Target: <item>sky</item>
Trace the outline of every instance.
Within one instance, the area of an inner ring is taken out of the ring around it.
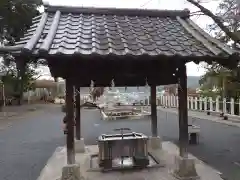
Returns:
[[[44,0],[45,3],[49,3],[51,5],[59,5],[76,6],[105,7],[126,8],[134,8],[153,9],[157,9],[178,10],[182,10],[186,8],[193,12],[199,10],[185,0],[86,0]],[[203,75],[205,71],[203,67],[202,66],[204,65],[197,65],[191,62],[187,64],[187,72],[188,76],[199,76]],[[192,20],[205,30],[207,25],[207,24],[211,24],[212,20],[209,18],[205,16],[202,16],[198,17],[192,17]],[[220,0],[203,0],[205,1],[205,3],[203,3],[204,7],[208,8],[210,11],[215,12],[218,4]],[[43,74],[49,73],[49,71],[47,67],[41,67],[40,72],[45,73]],[[42,77],[43,78],[48,79],[47,75]]]

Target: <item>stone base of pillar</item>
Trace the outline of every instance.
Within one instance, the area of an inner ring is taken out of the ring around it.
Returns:
[[[76,140],[75,138],[75,152],[78,153],[84,153],[85,151],[85,147],[84,140],[82,137],[80,140]]]
[[[76,164],[70,164],[72,165],[67,165],[62,168],[62,175],[61,180],[79,180],[81,179],[80,172],[80,165]]]
[[[181,180],[197,180],[201,178],[197,175],[197,174],[195,166],[195,160],[193,159],[185,158],[179,157],[181,156],[176,156],[175,158],[175,162],[176,168],[173,173],[173,175],[177,178]]]
[[[156,137],[149,137],[148,143],[148,147],[154,149],[162,149],[162,141],[160,137],[158,136]]]

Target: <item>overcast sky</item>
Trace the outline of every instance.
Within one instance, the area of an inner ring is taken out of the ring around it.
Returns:
[[[127,8],[135,8],[156,9],[181,10],[187,8],[192,12],[199,10],[185,0],[44,0],[44,2],[47,2],[52,5],[58,5],[77,6],[81,6],[102,7],[106,7]],[[187,74],[193,76],[199,76],[204,74],[204,69],[200,66],[193,63],[188,63],[187,66]],[[198,24],[201,27],[205,29],[207,24],[211,24],[212,22],[210,19],[205,16],[200,16],[202,17],[193,17],[194,22]],[[217,6],[219,2],[219,0],[204,0],[206,3],[203,4],[205,7],[214,12],[216,11]],[[45,74],[48,70],[48,68],[43,68],[42,70]]]

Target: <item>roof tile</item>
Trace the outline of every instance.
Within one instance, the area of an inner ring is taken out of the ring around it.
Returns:
[[[217,50],[225,52],[217,43],[205,38],[203,34],[196,29],[196,26],[189,22],[185,11],[145,11],[141,10],[142,15],[138,9],[137,12],[126,10],[126,14],[118,9],[111,9],[108,11],[95,8],[87,10],[83,8],[67,10],[61,7],[46,10],[47,15],[47,19],[41,35],[35,46],[31,51],[36,54],[42,53],[38,50],[44,43],[46,44],[50,43],[50,46],[46,46],[43,48],[49,55],[61,54],[65,54],[69,55],[73,54],[82,55],[94,54],[105,55],[111,54],[120,55],[127,55],[129,54],[138,56],[143,55],[155,56],[160,55],[172,56],[176,55],[187,56],[211,56],[218,55],[212,48],[208,48],[210,43]],[[23,38],[17,44],[24,45],[30,41],[40,22],[40,17],[34,19],[34,23]],[[56,32],[49,36],[51,28],[56,28]],[[60,15],[59,21],[56,21],[56,15],[58,11]],[[208,44],[204,44],[205,40],[210,41]],[[197,32],[198,38],[194,37]],[[198,39],[203,37],[203,41]]]

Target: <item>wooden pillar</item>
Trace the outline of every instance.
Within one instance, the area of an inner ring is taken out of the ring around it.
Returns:
[[[179,134],[180,156],[183,157],[187,157],[188,151],[187,152],[188,142],[188,118],[187,99],[187,81],[186,68],[185,64],[184,64],[179,67],[179,82],[178,91],[179,105],[178,109],[179,113]]]
[[[157,119],[157,113],[156,98],[156,85],[152,85],[150,86],[151,92],[151,103],[150,101],[151,105],[151,125],[152,133],[152,137],[157,137],[158,135]]]
[[[18,100],[18,105],[21,105],[22,103],[23,94],[24,88],[24,84],[23,84],[25,76],[24,77],[26,70],[26,66],[27,64],[25,60],[20,58],[21,59],[17,59],[16,61],[17,73],[18,82],[17,86],[18,98],[17,96]]]
[[[74,139],[74,98],[73,100],[74,94],[74,90],[72,82],[68,79],[66,79],[66,107],[67,125],[67,139],[66,137],[67,145],[67,163],[70,164],[74,164],[75,162],[75,156]]]
[[[80,87],[75,87],[75,92],[76,90],[75,95],[76,106],[75,108],[76,112],[75,117],[75,122],[76,124],[75,123],[76,127],[75,125],[76,131],[76,139],[79,140],[81,139],[81,120],[80,105]]]

